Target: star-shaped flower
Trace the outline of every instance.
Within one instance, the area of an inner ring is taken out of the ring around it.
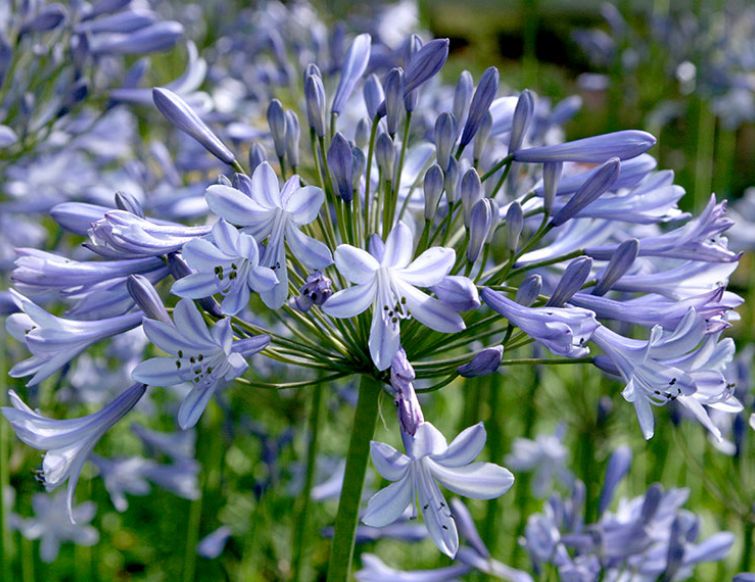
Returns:
[[[322,307],[325,312],[337,318],[351,318],[361,313],[373,305],[373,314],[369,342],[370,355],[379,370],[387,370],[400,345],[400,320],[413,317],[431,329],[446,333],[461,331],[465,328],[464,320],[451,307],[421,291],[416,287],[431,287],[441,282],[452,269],[455,261],[455,253],[453,249],[438,247],[429,248],[413,261],[413,239],[410,229],[403,222],[399,222],[390,233],[383,248],[382,242],[372,242],[370,252],[348,245],[340,245],[335,252],[336,267],[346,279],[355,284],[334,294]]]
[[[434,542],[441,551],[451,557],[455,556],[460,543],[456,525],[438,483],[457,494],[478,499],[491,499],[502,495],[513,485],[514,477],[506,468],[490,463],[473,461],[480,453],[485,443],[486,435],[482,422],[461,432],[449,446],[444,436],[429,422],[424,422],[418,428],[413,438],[407,439],[408,454],[403,454],[387,444],[373,441],[371,445],[372,459],[379,473],[393,483],[375,494],[370,500],[362,521],[369,526],[382,527],[395,521],[416,498],[421,506],[425,524]]]

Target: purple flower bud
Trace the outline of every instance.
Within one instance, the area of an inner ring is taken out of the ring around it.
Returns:
[[[474,82],[471,74],[466,70],[461,73],[455,89],[453,102],[452,113],[457,123],[457,128],[465,123],[469,106],[471,101],[474,89]]]
[[[305,99],[309,126],[319,138],[325,136],[325,121],[326,97],[324,87],[321,78],[317,75],[309,75],[305,81]]]
[[[533,274],[526,277],[519,287],[516,294],[515,299],[519,304],[526,306],[530,306],[537,300],[542,288],[542,277],[538,274]]]
[[[517,102],[513,117],[509,145],[509,152],[512,153],[518,150],[522,144],[528,127],[534,112],[534,100],[530,91],[525,89],[521,94]]]
[[[578,213],[600,197],[611,188],[619,177],[621,163],[618,158],[612,158],[606,162],[593,174],[586,181],[560,210],[555,215],[551,222],[552,226],[557,227],[578,215]]]
[[[340,114],[352,92],[364,73],[369,62],[371,51],[371,36],[368,34],[361,34],[355,38],[349,50],[341,70],[341,74],[339,82],[331,109],[333,113]]]
[[[444,182],[444,178],[442,170],[437,164],[433,164],[425,173],[423,185],[424,193],[424,214],[425,220],[430,221],[435,217],[443,190]]]
[[[465,173],[461,180],[460,191],[460,196],[462,201],[464,212],[464,224],[468,226],[470,220],[472,208],[482,196],[482,185],[478,173],[474,168],[470,168]]]
[[[477,132],[497,93],[499,78],[498,70],[494,67],[489,67],[483,74],[473,96],[464,128],[461,136],[460,145],[463,149],[470,142]]]
[[[486,198],[480,198],[474,205],[470,213],[469,230],[469,238],[466,251],[466,257],[468,262],[473,263],[477,260],[487,239],[495,225],[495,220],[498,214],[498,206],[493,199]]]
[[[455,119],[451,113],[445,112],[438,116],[435,123],[434,134],[436,149],[436,158],[441,169],[448,167],[449,162],[457,137],[457,128]]]
[[[489,111],[483,116],[483,117],[478,130],[474,138],[473,155],[474,160],[480,160],[483,153],[492,129],[493,119]]]
[[[541,163],[555,161],[567,162],[602,163],[614,157],[624,160],[633,158],[645,152],[656,144],[656,139],[647,132],[635,130],[624,130],[555,145],[534,147],[521,150],[514,153],[514,159],[521,162],[534,163]]]
[[[58,204],[51,209],[50,214],[55,221],[66,230],[82,236],[86,236],[93,222],[102,219],[106,213],[110,208],[94,204],[74,202],[67,202]]]
[[[378,234],[374,234],[369,237],[368,244],[368,252],[380,262],[382,262],[384,255],[385,248],[385,244],[382,239]]]
[[[459,166],[457,161],[453,156],[449,160],[448,165],[444,173],[444,188],[449,204],[455,203],[458,199],[459,173]]]
[[[126,286],[129,294],[136,304],[144,313],[147,318],[161,321],[165,323],[172,324],[170,317],[158,293],[152,284],[145,276],[134,274],[129,276],[126,282]]]
[[[270,128],[276,154],[279,159],[283,159],[286,151],[286,122],[284,110],[281,103],[278,99],[273,99],[270,103],[267,110],[267,120]]]
[[[351,149],[353,173],[352,174],[352,190],[357,192],[360,188],[361,179],[366,167],[366,157],[363,151],[357,147],[352,147]]]
[[[581,289],[589,276],[592,268],[592,260],[588,257],[579,257],[567,265],[561,278],[546,305],[550,306],[561,307],[565,303],[577,292]]]
[[[209,128],[180,96],[166,88],[153,88],[153,100],[155,105],[165,118],[178,129],[182,131],[194,139],[212,154],[225,163],[231,165],[236,163],[235,156]]]
[[[386,121],[388,133],[392,136],[396,134],[403,110],[403,71],[399,68],[393,68],[386,76],[384,80],[385,105],[386,115]]]
[[[305,312],[310,309],[313,305],[321,306],[333,293],[331,279],[324,275],[319,271],[315,271],[307,277],[305,284],[300,288],[300,295],[294,299],[295,305],[299,310]]]
[[[129,34],[119,34],[97,35],[92,42],[91,51],[95,56],[110,55],[123,55],[144,54],[163,51],[171,49],[185,33],[183,27],[180,23],[173,21],[162,21]]]
[[[466,311],[476,309],[480,307],[480,300],[476,285],[469,278],[461,276],[447,276],[431,289],[438,298],[438,299],[456,311]]]
[[[390,374],[390,382],[394,392],[394,401],[402,431],[407,434],[413,436],[416,432],[418,426],[424,422],[423,414],[412,383],[415,378],[415,372],[408,360],[404,348],[399,348],[391,363]]]
[[[193,273],[191,269],[180,254],[175,252],[168,255],[168,264],[170,272],[174,279],[178,280]],[[207,297],[197,300],[198,302],[207,312],[216,317],[224,317],[219,304],[211,297]]]
[[[298,118],[295,112],[290,110],[285,113],[285,122],[286,127],[285,131],[286,141],[286,155],[289,163],[292,168],[296,168],[299,164],[299,156],[300,126]]]
[[[122,210],[124,210],[143,218],[144,214],[143,208],[140,202],[132,195],[125,192],[120,191],[115,193],[114,199],[116,207]]]
[[[377,140],[375,151],[376,160],[385,180],[393,180],[394,168],[396,154],[394,145],[392,140],[387,133],[381,133]]]
[[[28,33],[45,32],[53,30],[63,23],[67,15],[65,8],[59,4],[49,4],[41,7],[38,13],[23,23],[19,31],[20,36]]]
[[[256,168],[264,162],[267,162],[267,155],[264,146],[258,143],[254,143],[251,147],[249,153],[249,170],[252,174]]]
[[[519,239],[523,230],[524,224],[524,216],[521,205],[515,201],[508,208],[506,216],[506,245],[509,250],[513,252],[518,248],[519,243]]]
[[[87,32],[91,34],[104,33],[130,33],[154,24],[157,20],[157,15],[153,12],[149,10],[138,9],[136,10],[127,10],[83,23],[75,28],[76,32],[80,33]]]
[[[593,295],[603,295],[610,290],[613,286],[629,269],[633,264],[639,253],[639,241],[636,239],[628,239],[620,244],[614,252],[607,266],[603,272],[592,292]]]
[[[369,143],[370,125],[366,119],[362,118],[357,123],[354,134],[354,142],[357,147],[361,149],[367,149]]]
[[[439,72],[445,63],[448,57],[449,47],[450,42],[449,39],[434,39],[423,46],[413,54],[406,69],[404,85],[404,92],[408,94],[416,89]]]
[[[626,446],[620,446],[614,451],[609,460],[601,492],[599,506],[599,515],[603,514],[610,504],[617,486],[628,472],[631,465],[632,456],[631,449]]]
[[[334,188],[340,198],[347,202],[351,202],[353,195],[352,185],[353,165],[353,159],[351,146],[343,135],[338,131],[334,136],[327,153],[327,160]]]
[[[221,174],[217,176],[217,178],[216,182],[218,185],[232,187],[232,181],[226,176]]]
[[[239,173],[235,173],[232,177],[231,183],[231,187],[242,192],[246,195],[251,198],[252,196],[252,190],[253,190],[251,178],[245,174]]]
[[[82,19],[84,21],[92,19],[104,14],[109,14],[117,12],[127,7],[133,0],[101,0],[93,4],[90,10],[86,13]]]
[[[549,214],[552,212],[553,206],[558,189],[558,185],[563,169],[563,162],[546,162],[543,167],[543,200],[545,211]]]
[[[364,84],[363,90],[363,94],[366,108],[371,121],[378,115],[378,111],[385,98],[383,88],[377,76],[373,74],[369,75]]]
[[[495,372],[500,365],[503,353],[503,346],[499,345],[494,347],[484,349],[476,353],[472,359],[467,363],[457,368],[457,372],[463,377],[468,378],[477,377],[489,374]]]

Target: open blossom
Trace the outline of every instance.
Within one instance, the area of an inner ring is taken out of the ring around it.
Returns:
[[[381,527],[397,520],[408,506],[418,499],[423,515],[425,524],[433,540],[441,551],[451,557],[456,555],[459,543],[457,527],[443,495],[438,487],[438,483],[457,494],[478,499],[491,499],[502,495],[513,485],[514,477],[507,469],[491,463],[473,462],[485,445],[486,434],[482,423],[469,427],[457,436],[449,445],[443,435],[429,422],[424,422],[418,428],[413,438],[407,439],[408,447],[407,454],[402,454],[388,444],[372,441],[371,446],[372,459],[379,473],[385,478],[394,482],[374,495],[370,500],[362,521],[369,526]]]
[[[24,313],[12,314],[6,322],[7,329],[12,336],[23,342],[32,353],[31,357],[16,364],[8,373],[13,377],[21,377],[33,375],[28,384],[34,386],[50,376],[96,342],[120,334],[138,326],[141,321],[141,313],[129,313],[111,318],[89,321],[82,321],[58,317],[49,313],[16,291],[11,288],[10,292],[16,304]]]
[[[131,374],[134,379],[152,386],[170,386],[186,383],[192,383],[192,389],[181,404],[178,414],[178,423],[184,430],[195,425],[215,391],[221,386],[240,376],[248,366],[244,355],[251,355],[263,349],[269,342],[269,336],[259,336],[234,342],[229,318],[224,318],[209,329],[197,308],[191,300],[183,299],[176,306],[173,313],[173,324],[149,319],[144,320],[144,332],[154,344],[171,355],[167,357],[158,357],[147,360],[138,365]]]
[[[382,242],[373,244],[370,252],[345,244],[338,247],[335,254],[336,265],[341,274],[355,285],[337,292],[323,305],[323,310],[334,317],[345,318],[353,317],[365,311],[372,305],[373,311],[369,342],[370,353],[377,368],[383,370],[388,368],[400,345],[400,320],[412,317],[434,330],[446,333],[461,331],[465,326],[463,319],[452,308],[420,291],[417,287],[431,287],[440,283],[453,267],[456,253],[451,249],[433,246],[412,261],[413,243],[411,231],[403,222],[399,222],[390,233],[383,249]]]
[[[315,221],[325,198],[323,190],[312,186],[301,187],[298,175],[290,177],[281,188],[273,169],[267,162],[263,162],[255,170],[251,179],[251,191],[249,196],[242,191],[223,185],[214,185],[207,189],[206,198],[210,209],[216,214],[231,223],[243,227],[244,232],[251,234],[258,242],[267,240],[260,264],[273,269],[279,281],[272,289],[261,292],[261,296],[266,305],[274,309],[280,308],[285,302],[288,295],[288,274],[285,249],[287,244],[292,254],[309,268],[321,270],[332,263],[331,253],[327,246],[303,233],[301,227]]]
[[[90,523],[95,516],[96,506],[90,500],[72,508],[68,508],[65,493],[52,494],[36,493],[32,498],[32,506],[35,516],[27,519],[12,514],[11,527],[20,531],[25,538],[33,540],[40,539],[40,556],[43,562],[50,563],[56,559],[62,542],[71,542],[83,546],[91,546],[97,543],[99,539],[99,533]],[[69,514],[74,517],[69,520]]]
[[[194,239],[183,246],[182,254],[187,263],[196,272],[176,281],[171,292],[181,297],[196,299],[207,297],[220,292],[224,297],[222,304],[223,313],[234,315],[245,308],[249,301],[250,290],[261,292],[270,291],[278,282],[276,275],[272,270],[259,264],[260,256],[257,243],[253,237],[239,231],[222,219],[212,228],[213,243],[205,239]]]
[[[83,417],[67,420],[57,420],[46,417],[29,408],[13,391],[8,392],[13,407],[4,407],[1,411],[13,427],[19,439],[34,448],[45,451],[41,472],[41,476],[48,491],[57,487],[68,479],[67,497],[69,515],[73,521],[72,504],[74,491],[84,463],[101,437],[136,405],[146,391],[146,385],[137,383],[133,385],[97,412]]]
[[[654,421],[651,405],[662,406],[671,401],[677,401],[686,407],[719,439],[720,433],[703,409],[702,404],[715,405],[721,409],[735,412],[740,408],[723,374],[724,368],[733,355],[731,339],[718,345],[705,337],[705,322],[699,318],[694,309],[690,309],[672,332],[666,332],[661,325],[654,326],[647,341],[626,338],[600,325],[593,334],[593,341],[606,353],[597,363],[603,367],[606,360],[611,370],[618,373],[627,384],[622,394],[627,401],[634,404],[643,434],[647,440],[654,435]]]

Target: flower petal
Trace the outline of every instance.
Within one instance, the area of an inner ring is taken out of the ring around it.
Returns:
[[[172,293],[182,298],[197,299],[208,297],[219,292],[219,282],[217,278],[214,274],[206,272],[192,274],[175,281],[171,289]]]
[[[224,265],[231,261],[232,257],[223,252],[209,241],[205,239],[193,239],[184,245],[182,252],[184,258],[192,269],[202,272],[212,272],[215,267],[220,265]]]
[[[182,430],[186,430],[195,426],[200,417],[204,411],[210,399],[217,388],[217,384],[213,384],[209,386],[204,385],[198,386],[194,386],[181,403],[179,408],[177,420],[179,425]]]
[[[505,493],[514,484],[514,476],[507,469],[492,463],[479,462],[460,467],[446,467],[435,462],[430,457],[427,461],[432,476],[451,491],[462,496],[478,499],[493,499]]]
[[[410,462],[409,457],[401,453],[393,447],[384,443],[375,441],[371,441],[370,446],[371,456],[376,469],[381,476],[391,481],[396,481],[404,477],[408,469]]]
[[[204,195],[211,211],[218,216],[224,218],[233,224],[244,226],[252,226],[269,222],[274,212],[273,208],[265,207],[254,199],[250,198],[240,191],[228,186],[216,184],[209,187]]]
[[[378,370],[384,370],[390,367],[393,358],[397,352],[400,346],[400,329],[398,324],[394,324],[384,319],[376,308],[373,315],[368,344],[372,359]],[[331,298],[328,303],[333,299]]]
[[[289,222],[286,227],[286,240],[294,256],[300,260],[308,267],[315,269],[322,269],[333,263],[333,259],[330,249],[323,243],[313,238],[306,235],[302,232],[293,224]]]
[[[179,332],[187,338],[191,343],[195,345],[194,349],[209,348],[215,347],[215,343],[209,331],[205,322],[195,304],[190,299],[181,299],[174,309],[173,317],[175,325]]]
[[[412,480],[410,476],[406,475],[407,476],[379,491],[370,498],[365,513],[362,518],[363,523],[372,527],[382,527],[394,522],[400,517],[412,500]]]
[[[268,162],[262,162],[255,170],[252,176],[252,187],[251,198],[258,204],[265,208],[270,209],[281,207],[280,192],[280,188],[277,176]]]
[[[414,242],[412,233],[410,229],[403,221],[397,223],[388,236],[385,245],[385,249],[382,261],[382,266],[401,269],[407,266],[410,262],[413,256],[413,246]]]
[[[446,439],[440,431],[430,422],[423,422],[417,429],[412,442],[412,447],[411,454],[413,458],[418,459],[427,455],[431,455],[442,454],[448,447]]]
[[[376,285],[374,281],[370,283],[362,285],[355,285],[337,292],[333,295],[323,304],[322,309],[324,312],[334,317],[343,318],[348,318],[353,317],[365,311],[373,303],[376,292]]]
[[[469,464],[479,455],[483,448],[486,441],[486,432],[482,422],[470,427],[463,431],[453,440],[445,451],[439,454],[432,455],[433,460],[447,467],[460,467]]]
[[[283,202],[284,209],[289,215],[292,221],[299,225],[305,225],[310,223],[315,220],[323,204],[325,197],[323,192],[320,188],[312,186],[307,186],[294,189],[291,193]]]
[[[465,329],[465,322],[458,313],[450,307],[439,300],[428,295],[400,279],[396,278],[396,282],[401,291],[402,296],[406,298],[407,306],[412,316],[426,326],[437,331],[445,333],[453,333]]]
[[[220,251],[230,256],[234,256],[238,255],[238,250],[240,233],[236,228],[221,218],[213,227],[212,233],[215,244]]]
[[[439,284],[453,267],[455,259],[455,250],[442,247],[432,247],[424,252],[405,268],[396,271],[396,275],[400,276],[407,283],[421,287],[430,287]]]
[[[164,387],[179,384],[184,381],[181,377],[175,361],[171,358],[157,357],[142,362],[135,367],[131,375],[133,380],[152,386]]]
[[[364,250],[347,244],[343,244],[338,246],[335,252],[335,260],[336,266],[341,274],[350,282],[360,284],[364,284],[374,279],[376,271],[380,268],[380,265],[374,257]]]
[[[274,287],[278,282],[277,277],[272,269],[260,266],[252,269],[250,269],[248,276],[248,285],[256,292],[268,291]]]

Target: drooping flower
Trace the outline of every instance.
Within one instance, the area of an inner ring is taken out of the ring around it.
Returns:
[[[370,252],[348,245],[341,245],[336,249],[335,258],[337,268],[344,277],[355,285],[337,292],[323,305],[323,310],[334,317],[343,318],[353,317],[373,306],[373,312],[369,343],[369,348],[373,361],[379,370],[387,369],[399,348],[400,340],[400,320],[413,317],[431,329],[450,334],[465,328],[464,321],[452,308],[420,291],[416,287],[431,287],[440,283],[453,267],[456,253],[451,249],[432,246],[412,262],[413,244],[411,231],[403,222],[399,222],[390,233],[383,249],[382,242],[373,244]]]
[[[599,325],[593,313],[589,310],[571,306],[561,307],[544,307],[532,308],[521,305],[507,298],[503,295],[486,287],[481,293],[482,299],[492,308],[556,354],[571,357],[580,357],[589,352],[586,344],[594,331]]]
[[[555,434],[540,434],[533,440],[525,438],[518,438],[514,440],[512,452],[506,457],[505,462],[514,471],[533,472],[532,489],[534,495],[540,498],[546,497],[553,490],[554,480],[566,485],[571,485],[573,477],[566,466],[568,451],[563,442],[563,428],[559,427]]]
[[[300,187],[299,176],[292,176],[280,189],[277,177],[268,162],[263,162],[253,172],[250,196],[229,186],[217,185],[209,187],[205,196],[212,211],[232,224],[241,226],[259,242],[268,239],[261,260],[262,266],[271,268],[277,276],[279,282],[271,289],[260,294],[265,304],[274,309],[278,309],[285,303],[288,293],[288,274],[285,250],[286,243],[294,256],[308,267],[314,269],[321,269],[333,263],[331,253],[327,246],[303,233],[301,227],[315,221],[325,197],[321,189],[311,186]]]
[[[6,323],[9,333],[18,340],[24,342],[33,356],[16,364],[8,373],[13,377],[22,377],[34,374],[28,384],[33,385],[37,384],[50,376],[94,343],[137,327],[141,321],[141,313],[129,313],[115,317],[91,321],[82,321],[58,317],[49,313],[13,289],[9,291],[22,313],[10,315]]]
[[[486,434],[482,423],[470,427],[458,435],[449,445],[443,435],[430,422],[424,422],[418,427],[413,439],[407,439],[407,454],[402,454],[388,444],[372,441],[371,446],[372,459],[379,473],[393,483],[375,494],[370,500],[361,521],[376,528],[394,522],[415,499],[419,500],[425,524],[434,542],[442,552],[451,557],[456,555],[459,543],[457,527],[443,495],[438,487],[438,483],[457,494],[478,499],[492,499],[505,493],[513,485],[514,477],[507,469],[491,463],[472,461],[478,456],[485,444]]]
[[[2,407],[2,413],[12,425],[19,439],[34,448],[45,451],[42,467],[40,475],[48,491],[53,490],[68,479],[67,497],[69,516],[73,521],[72,504],[74,491],[82,468],[90,453],[101,437],[136,405],[146,391],[145,384],[136,383],[130,387],[96,413],[70,420],[57,420],[46,417],[32,410],[12,390],[8,392],[13,407]]]
[[[131,374],[134,379],[152,386],[172,386],[186,382],[192,384],[192,388],[181,404],[178,414],[178,423],[183,430],[195,425],[216,390],[242,374],[247,367],[246,356],[259,352],[270,342],[269,336],[259,336],[234,342],[230,321],[227,317],[219,321],[209,329],[197,308],[191,300],[183,299],[176,306],[173,312],[173,325],[155,320],[145,319],[143,324],[146,335],[158,347],[171,355],[167,357],[158,357],[147,360],[138,365]]]
[[[279,282],[273,270],[259,265],[260,256],[257,243],[253,237],[240,232],[221,218],[214,226],[212,230],[213,243],[206,239],[194,239],[183,246],[182,254],[187,263],[196,272],[176,281],[172,288],[172,292],[181,297],[194,299],[203,298],[216,293],[223,294],[222,309],[223,313],[233,315],[245,308],[249,301],[250,289],[259,292],[270,291]]]

